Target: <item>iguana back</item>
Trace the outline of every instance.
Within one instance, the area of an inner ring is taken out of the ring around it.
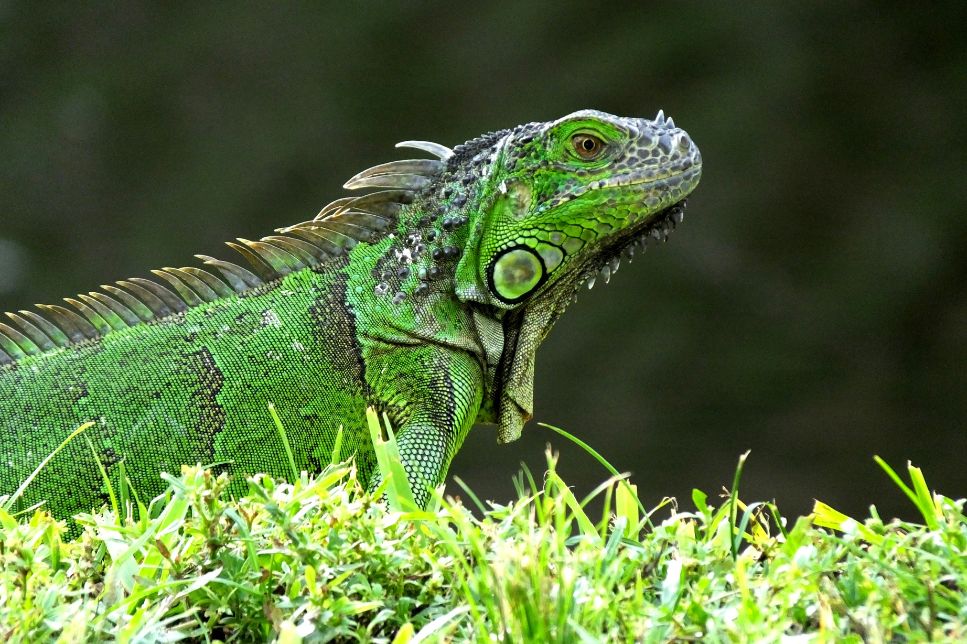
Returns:
[[[579,286],[603,271],[608,277],[619,259],[652,238],[662,238],[681,217],[684,197],[697,185],[702,165],[696,146],[670,119],[627,119],[585,110],[548,123],[534,123],[486,135],[453,149],[425,142],[405,142],[438,158],[397,161],[362,172],[345,185],[377,192],[333,201],[317,217],[257,241],[230,244],[244,256],[249,267],[205,257],[206,267],[153,271],[160,280],[130,279],[55,306],[9,314],[0,327],[0,479],[0,494],[10,494],[79,424],[95,423],[48,463],[18,501],[21,508],[43,502],[54,515],[65,518],[101,505],[108,498],[99,463],[117,485],[120,461],[142,499],[161,491],[160,473],[198,462],[230,471],[236,491],[256,471],[285,477],[291,470],[281,438],[266,410],[271,401],[279,410],[298,469],[316,471],[330,460],[336,435],[343,428],[342,455],[355,453],[363,480],[373,481],[374,458],[363,412],[369,405],[387,413],[398,430],[403,465],[424,502],[423,484],[440,482],[467,431],[476,422],[497,422],[501,442],[515,439],[531,414],[534,352]]]
[[[91,420],[97,423],[49,463],[29,487],[20,505],[29,506],[44,499],[53,514],[65,517],[108,500],[95,456],[114,474],[121,458],[138,492],[147,499],[161,491],[160,471],[178,472],[182,463],[218,464],[235,474],[265,471],[281,477],[291,472],[281,439],[268,414],[267,403],[272,400],[280,411],[298,468],[316,471],[329,460],[339,425],[345,426],[344,445],[347,454],[357,450],[360,467],[367,472],[372,466],[369,436],[363,432],[366,384],[353,316],[340,299],[346,289],[345,260],[314,269],[298,271],[262,288],[198,305],[154,323],[139,324],[64,348],[24,358],[0,371],[0,452],[8,456],[2,479],[2,491],[9,492],[77,426]]]

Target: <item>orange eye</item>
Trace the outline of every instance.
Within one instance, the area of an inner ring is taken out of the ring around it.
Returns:
[[[604,149],[604,142],[598,137],[588,134],[577,134],[572,137],[571,142],[575,151],[580,158],[586,160],[592,160],[598,157]]]

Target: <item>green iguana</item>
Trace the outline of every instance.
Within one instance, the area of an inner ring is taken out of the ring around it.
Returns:
[[[234,490],[245,489],[244,475],[263,471],[282,478],[292,471],[281,438],[266,411],[269,401],[278,406],[297,467],[315,472],[328,463],[339,428],[343,428],[343,454],[355,453],[362,480],[374,481],[375,460],[364,414],[369,405],[387,414],[396,430],[403,465],[421,504],[428,500],[425,484],[439,484],[472,424],[497,423],[499,443],[515,440],[532,414],[535,351],[582,284],[609,279],[621,259],[652,238],[662,240],[683,217],[684,199],[699,183],[702,157],[688,135],[660,112],[654,120],[623,118],[587,109],[551,122],[527,124],[481,136],[453,149],[421,140],[399,143],[437,158],[393,161],[361,172],[344,184],[346,189],[377,189],[367,194],[334,200],[312,220],[282,229],[260,240],[227,244],[244,256],[246,266],[199,255],[208,268],[165,268],[153,272],[157,280],[134,278],[65,300],[68,306],[44,306],[5,315],[0,327],[0,495],[12,493],[76,427],[93,420],[83,439],[73,440],[40,471],[18,503],[22,509],[42,502],[59,519],[102,505],[108,498],[101,466],[116,485],[120,461],[142,499],[162,491],[161,471],[177,472],[182,464],[214,464],[233,475]]]

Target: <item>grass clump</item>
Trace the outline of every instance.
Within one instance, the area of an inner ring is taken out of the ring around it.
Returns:
[[[0,510],[0,637],[11,641],[82,640],[159,641],[362,641],[403,642],[474,640],[581,642],[703,640],[714,641],[807,641],[964,640],[967,636],[967,523],[963,503],[929,491],[918,468],[908,467],[909,483],[882,462],[887,473],[923,514],[923,522],[882,521],[875,512],[860,522],[819,503],[813,514],[788,525],[773,503],[744,504],[738,497],[739,465],[734,486],[714,505],[703,492],[693,492],[694,511],[681,511],[672,499],[646,510],[632,484],[614,475],[587,498],[578,499],[556,472],[556,461],[549,453],[547,473],[539,483],[525,471],[518,480],[519,498],[508,505],[482,504],[465,488],[473,512],[461,502],[436,495],[429,510],[413,510],[401,482],[389,480],[372,496],[360,488],[352,464],[334,464],[317,476],[299,474],[291,484],[256,475],[242,499],[227,498],[227,479],[197,466],[184,468],[179,476],[168,476],[169,491],[137,512],[126,494],[114,509],[79,518],[84,533],[73,542],[63,539],[64,526],[40,511],[18,518]],[[604,513],[592,517],[585,508],[593,496],[603,497]]]

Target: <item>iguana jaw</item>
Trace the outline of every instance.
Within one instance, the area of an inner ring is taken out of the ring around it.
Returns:
[[[625,192],[627,201],[642,203],[643,209],[632,216],[628,226],[600,240],[590,252],[582,253],[583,257],[567,269],[565,274],[546,286],[543,294],[532,303],[525,304],[524,308],[540,301],[561,300],[565,305],[570,302],[581,285],[587,284],[591,289],[599,277],[607,284],[612,273],[618,270],[622,257],[633,258],[637,251],[645,252],[648,242],[666,241],[669,234],[683,221],[687,195],[695,188],[701,176],[700,156],[697,162],[684,162],[679,169],[656,176],[655,169],[649,168],[617,176],[590,186],[585,190],[575,193],[572,198],[576,199],[594,192],[617,188]],[[654,202],[670,204],[656,211],[652,210]]]
[[[684,159],[674,166],[666,167],[647,167],[620,174],[580,187],[561,197],[560,201],[553,203],[556,207],[594,192],[620,188],[626,191],[631,190],[626,199],[632,203],[641,202],[644,207],[638,214],[642,219],[651,220],[660,215],[663,209],[655,211],[654,206],[661,201],[670,201],[677,195],[685,196],[693,190],[701,176],[702,164],[699,156],[697,161],[690,159]]]
[[[507,312],[503,320],[506,342],[498,374],[495,380],[498,390],[495,394],[494,406],[497,413],[497,441],[502,444],[514,441],[520,437],[525,423],[533,417],[533,388],[536,350],[546,337],[557,320],[576,297],[577,292],[584,283],[592,287],[600,274],[606,283],[624,255],[631,258],[638,247],[643,251],[649,240],[666,240],[669,231],[682,221],[686,203],[682,200],[654,214],[641,226],[622,235],[600,252],[563,276],[550,288],[538,294],[523,306]]]
[[[498,381],[500,389],[497,400],[498,422],[497,438],[500,444],[519,439],[525,423],[533,417],[533,389],[536,349],[544,340],[557,320],[574,300],[580,287],[585,284],[591,289],[600,277],[606,284],[617,269],[623,256],[631,259],[637,250],[644,251],[649,241],[665,241],[668,235],[683,220],[686,201],[684,197],[696,186],[701,174],[701,164],[697,163],[679,174],[654,179],[627,175],[593,188],[597,190],[620,185],[626,190],[631,186],[643,200],[661,190],[661,184],[673,179],[680,187],[681,199],[655,212],[644,212],[640,220],[602,241],[599,247],[520,307],[504,318],[505,336],[510,342],[505,348]]]
[[[669,234],[683,221],[687,200],[683,199],[655,213],[641,226],[630,229],[612,239],[596,254],[588,259],[576,272],[581,277],[571,282],[577,286],[585,284],[592,289],[599,275],[607,284],[611,275],[618,270],[622,257],[627,257],[631,262],[636,252],[644,252],[649,242],[666,241]]]

